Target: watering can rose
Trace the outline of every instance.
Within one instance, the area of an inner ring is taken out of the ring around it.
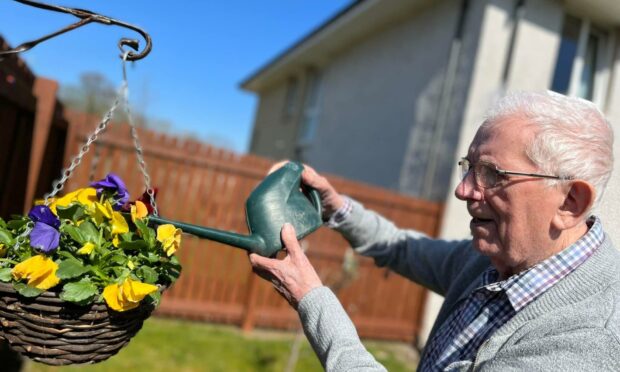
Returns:
[[[133,309],[146,300],[157,304],[160,296],[158,289],[168,287],[174,283],[180,274],[181,267],[174,253],[179,249],[181,242],[181,231],[171,226],[160,226],[156,231],[149,226],[149,207],[141,201],[129,202],[129,194],[124,182],[116,175],[110,174],[102,180],[92,183],[91,187],[75,190],[59,198],[37,203],[28,214],[6,222],[0,218],[0,245],[2,252],[0,259],[0,281],[10,283],[22,296],[35,297],[47,290],[59,291],[60,299],[82,305],[104,301],[111,310],[124,311]],[[121,213],[122,209],[131,213]]]

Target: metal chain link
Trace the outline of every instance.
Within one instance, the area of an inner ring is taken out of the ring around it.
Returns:
[[[99,143],[98,142],[94,142],[94,148],[93,157],[91,163],[89,178],[89,182],[95,182],[95,176],[97,168],[98,167],[101,156],[101,147]]]
[[[151,186],[151,179],[146,166],[143,155],[143,150],[140,144],[136,127],[132,116],[128,99],[128,91],[126,91],[124,97],[124,106],[128,121],[131,131],[131,135],[133,140],[139,166],[144,178],[144,182],[151,206],[153,209],[153,214],[158,217],[158,208],[156,203],[154,190]],[[126,65],[126,53],[123,57],[123,72],[124,86],[128,85],[125,65]]]
[[[89,150],[91,144],[96,141],[100,133],[105,130],[119,104],[121,97],[126,95],[127,86],[125,81],[119,91],[112,106],[104,116],[101,122],[97,126],[94,132],[90,136],[81,148],[79,153],[73,158],[69,167],[63,170],[61,179],[53,181],[52,191],[44,195],[45,205],[49,206],[53,197],[64,188],[66,182],[72,175],[74,170],[81,162],[83,157]]]
[[[25,231],[17,237],[13,249],[16,250],[25,243],[25,239],[31,232],[34,229],[35,223],[31,221],[27,222]]]

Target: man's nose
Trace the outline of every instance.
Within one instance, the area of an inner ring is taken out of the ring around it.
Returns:
[[[482,191],[480,187],[476,184],[473,170],[470,169],[457,185],[454,193],[457,198],[464,201],[469,200],[481,200],[482,196]]]

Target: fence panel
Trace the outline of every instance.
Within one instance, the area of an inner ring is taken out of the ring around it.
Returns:
[[[181,140],[141,129],[140,136],[153,185],[159,189],[157,200],[162,215],[170,218],[240,233],[246,233],[244,203],[251,191],[264,176],[272,162],[252,155],[241,156],[189,140]],[[182,248],[178,254],[183,266],[183,273],[175,286],[166,292],[157,314],[235,324],[249,330],[256,327],[295,329],[299,327],[297,315],[269,284],[252,273],[245,251],[185,235]],[[357,278],[337,292],[362,337],[368,337],[412,341],[419,330],[425,294],[422,288],[384,269],[376,268],[370,259],[360,258]],[[112,170],[124,179],[132,196],[140,195],[144,189],[127,125],[111,125],[97,143],[100,157],[95,168],[93,160],[95,151],[91,150],[68,184],[67,190],[83,187],[91,178],[99,179]],[[337,189],[394,220],[401,227],[414,228],[435,236],[441,211],[441,205],[405,197],[389,191],[336,177],[329,177]],[[348,244],[340,235],[326,228],[322,228],[304,240],[308,257],[326,283],[338,283],[342,277],[342,263]],[[84,118],[74,114],[68,114],[70,125],[67,154],[77,154],[93,125],[83,125]]]

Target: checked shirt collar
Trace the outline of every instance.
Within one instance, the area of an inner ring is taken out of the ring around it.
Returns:
[[[560,280],[573,271],[596,251],[603,241],[604,234],[600,220],[596,217],[591,217],[588,221],[589,229],[587,233],[576,242],[562,251],[521,273],[514,275],[503,281],[496,281],[500,274],[492,267],[483,272],[482,286],[485,290],[493,292],[504,291],[516,313]]]

